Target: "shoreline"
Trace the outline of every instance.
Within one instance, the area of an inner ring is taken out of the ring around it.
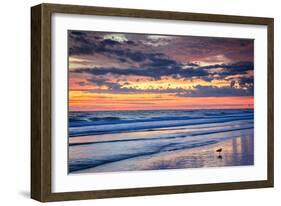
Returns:
[[[253,148],[253,136],[249,135],[239,136],[235,138],[228,139],[223,141],[205,146],[175,151],[171,151],[163,152],[159,154],[150,156],[150,155],[122,160],[86,169],[76,171],[69,173],[72,174],[92,173],[109,172],[132,172],[154,170],[182,169],[195,168],[218,167],[237,166],[254,165]],[[218,153],[215,151],[219,148],[223,148],[221,154],[222,158],[218,158]]]

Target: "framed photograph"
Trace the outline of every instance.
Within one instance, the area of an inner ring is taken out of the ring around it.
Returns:
[[[31,197],[42,202],[147,195],[149,195],[273,187],[274,172],[273,163],[274,146],[273,137],[273,18],[268,18],[144,10],[49,4],[41,4],[31,8],[31,59],[32,80],[31,119]]]

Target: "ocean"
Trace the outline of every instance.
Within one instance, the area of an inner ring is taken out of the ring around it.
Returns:
[[[254,144],[254,134],[253,130],[254,120],[254,113],[253,109],[210,109],[206,110],[166,110],[144,111],[105,111],[69,112],[68,130],[69,138],[69,154],[68,169],[69,173],[113,172],[170,169],[196,168],[207,167],[235,166],[250,165],[254,164],[253,150]],[[215,151],[220,148],[222,149],[221,154]]]

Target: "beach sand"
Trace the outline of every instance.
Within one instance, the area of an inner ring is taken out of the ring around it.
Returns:
[[[130,171],[151,170],[162,169],[174,169],[193,168],[212,167],[233,166],[254,165],[254,144],[253,135],[242,135],[234,138],[228,139],[217,143],[199,147],[174,151],[161,152],[161,153],[154,155],[150,155],[132,158],[124,160],[114,162],[87,169],[77,171],[70,174],[74,174],[81,173],[103,172]],[[219,154],[216,150],[222,147],[221,158],[219,158]]]

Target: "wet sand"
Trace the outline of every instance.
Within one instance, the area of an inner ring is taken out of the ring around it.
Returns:
[[[87,169],[77,171],[72,174],[79,173],[105,172],[124,171],[156,170],[163,169],[174,169],[193,168],[212,167],[233,166],[254,165],[254,142],[252,134],[242,134],[239,136],[222,141],[221,142],[199,147],[179,150],[173,151],[162,152],[158,154],[138,157],[118,161],[110,163]],[[220,148],[222,148],[221,157],[219,157],[219,153],[215,151]]]

